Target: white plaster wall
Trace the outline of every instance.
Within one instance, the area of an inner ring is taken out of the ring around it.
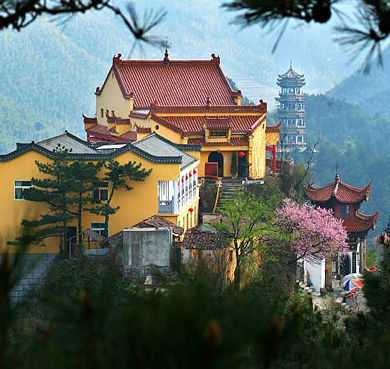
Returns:
[[[320,261],[316,262],[309,260],[305,259],[304,262],[304,266],[305,280],[307,281],[308,274],[310,275],[310,279],[312,283],[312,287],[314,288],[316,292],[320,292],[320,288],[325,288],[325,258]]]

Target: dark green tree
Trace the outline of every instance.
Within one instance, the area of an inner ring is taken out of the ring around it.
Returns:
[[[38,168],[39,172],[48,177],[43,179],[32,178],[31,182],[33,187],[24,191],[23,195],[26,200],[30,201],[46,203],[49,208],[49,213],[45,214],[41,214],[38,220],[32,220],[23,219],[22,225],[32,228],[39,229],[36,234],[36,241],[41,241],[47,237],[60,236],[60,254],[64,252],[67,242],[67,227],[69,222],[75,219],[76,215],[71,210],[74,204],[74,200],[70,196],[73,184],[72,179],[68,175],[68,164],[66,158],[69,151],[63,147],[59,147],[55,150],[56,156],[51,163],[42,163],[38,161],[35,162]]]
[[[143,168],[141,163],[136,163],[135,161],[122,164],[116,161],[110,161],[105,164],[105,174],[103,180],[110,184],[110,189],[107,200],[95,206],[90,209],[91,212],[100,215],[104,217],[105,228],[108,233],[109,225],[109,217],[117,211],[119,207],[114,208],[110,205],[115,193],[117,189],[123,189],[130,192],[134,187],[131,187],[130,182],[137,182],[144,181],[147,176],[151,173],[152,169],[147,170]]]
[[[49,212],[45,214],[41,214],[38,220],[32,220],[23,219],[22,225],[39,230],[36,235],[36,241],[41,241],[46,238],[56,236],[60,236],[60,254],[64,252],[68,243],[67,236],[67,227],[71,221],[77,220],[77,237],[79,245],[82,246],[82,220],[83,212],[89,210],[88,206],[97,202],[92,195],[95,183],[98,181],[98,175],[104,163],[102,162],[94,163],[81,160],[74,160],[70,161],[67,157],[70,152],[65,148],[60,146],[54,150],[55,156],[52,162],[48,163],[36,162],[39,172],[43,174],[46,178],[38,179],[33,177],[31,181],[33,187],[23,192],[24,198],[29,201],[39,202],[47,204],[49,208]]]
[[[93,193],[95,186],[99,181],[98,175],[104,164],[103,162],[99,162],[95,163],[91,162],[87,162],[80,160],[75,160],[67,168],[68,178],[72,180],[73,183],[71,189],[71,198],[73,201],[74,207],[72,211],[77,220],[77,238],[79,247],[82,247],[83,243],[82,224],[83,212],[91,210],[90,205],[95,204],[100,201],[93,196]]]

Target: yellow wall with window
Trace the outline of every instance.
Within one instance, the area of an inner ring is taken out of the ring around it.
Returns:
[[[114,234],[141,221],[146,218],[158,214],[158,180],[174,181],[180,176],[180,163],[154,163],[142,158],[131,152],[125,152],[114,159],[122,164],[132,161],[140,162],[145,169],[153,168],[151,174],[142,182],[130,182],[134,190],[126,191],[122,189],[116,190],[111,206],[120,206],[118,212],[110,217],[109,235]],[[22,219],[34,220],[39,218],[40,214],[48,213],[48,208],[45,204],[22,200],[14,200],[14,181],[28,181],[32,178],[43,178],[35,163],[36,160],[46,163],[51,161],[47,157],[34,151],[30,151],[9,161],[0,162],[0,186],[2,190],[0,194],[0,202],[2,206],[2,212],[0,226],[0,253],[7,247],[14,251],[14,246],[6,246],[7,241],[13,241],[21,231],[21,223]],[[189,213],[189,208],[198,208],[198,190],[196,196],[177,214],[159,214],[175,224]],[[59,242],[58,238],[53,237],[44,241],[45,246],[35,246],[29,251],[33,253],[58,253]],[[90,228],[92,223],[103,223],[105,218],[86,212],[83,215],[83,230]],[[73,221],[68,226],[75,226],[77,221]],[[193,225],[198,223],[194,218]]]

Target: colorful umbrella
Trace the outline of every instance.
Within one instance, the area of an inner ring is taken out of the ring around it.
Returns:
[[[345,284],[347,280],[354,279],[363,279],[363,275],[358,273],[352,273],[350,274],[349,274],[343,277],[342,281],[343,285]]]
[[[344,290],[352,292],[353,291],[357,291],[363,288],[364,284],[362,280],[358,279],[347,279],[343,284]]]

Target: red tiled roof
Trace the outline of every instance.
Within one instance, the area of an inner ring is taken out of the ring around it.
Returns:
[[[130,120],[129,118],[125,118],[117,117],[107,116],[107,121],[108,123],[123,124],[130,124]]]
[[[233,92],[222,71],[219,64],[219,57],[212,56],[212,60],[174,60],[170,61],[156,60],[121,60],[121,56],[119,55],[113,59],[113,65],[112,69],[118,81],[123,94],[125,98],[129,98],[132,92],[134,95],[134,104],[136,108],[148,108],[155,100],[159,105],[166,106],[175,106],[179,105],[188,106],[201,106],[205,105],[207,97],[210,97],[212,104],[221,105],[235,105],[234,97],[238,94]]]
[[[167,220],[164,218],[157,215],[148,218],[134,225],[133,227],[138,228],[145,228],[150,227],[159,228],[161,227],[168,228],[172,229],[172,232],[179,236],[183,234],[184,233],[184,229]]]
[[[226,247],[227,245],[226,239],[223,234],[214,230],[204,230],[198,226],[197,227],[191,228],[186,231],[183,242],[183,247],[187,249],[201,249],[205,250],[216,249],[221,249]]]
[[[188,144],[191,145],[214,146],[217,145],[222,146],[226,145],[235,146],[248,146],[249,142],[248,137],[231,137],[230,142],[206,142],[204,138],[189,138],[188,140]]]
[[[137,137],[136,132],[132,131],[129,131],[119,136],[119,139],[123,141],[136,141],[137,139]]]
[[[142,127],[136,126],[136,129],[137,133],[151,133],[151,128],[149,127]]]
[[[370,195],[372,183],[370,182],[367,186],[363,188],[359,188],[348,185],[342,182],[337,174],[335,181],[323,187],[319,188],[315,188],[310,185],[305,189],[305,193],[308,198],[312,201],[318,203],[325,202],[329,201],[333,196],[338,202],[346,204],[360,203],[368,200]]]
[[[206,117],[205,120],[205,127],[209,129],[227,129],[231,127],[231,119],[228,115],[228,117]]]
[[[155,104],[151,104],[149,108],[151,112],[156,114],[161,113],[168,113],[166,114],[175,113],[217,113],[221,114],[240,113],[256,113],[260,114],[267,113],[267,103],[261,101],[260,105],[216,105],[206,106],[205,104],[201,106],[162,106]]]
[[[85,123],[92,123],[97,124],[97,118],[95,117],[88,117],[83,114],[82,114],[84,122]]]
[[[280,132],[280,129],[281,123],[278,124],[274,126],[266,126],[266,133],[269,132],[269,133],[273,132],[278,133]]]
[[[207,117],[203,116],[167,116],[159,117],[153,113],[152,119],[159,122],[161,125],[165,121],[165,126],[177,132],[182,134],[187,133],[203,133],[205,124],[209,121]],[[265,115],[260,116],[254,115],[230,115],[230,126],[233,133],[246,133],[251,132],[253,126],[260,120],[265,119]]]
[[[127,132],[123,134],[120,136],[112,136],[109,131],[107,126],[97,125],[94,126],[86,130],[88,139],[88,141],[114,141],[119,142],[136,141],[137,137],[136,132],[132,131]]]
[[[378,212],[372,215],[367,215],[361,214],[357,212],[354,217],[348,218],[343,219],[343,225],[348,233],[354,233],[367,232],[371,229],[375,228],[378,216]]]

